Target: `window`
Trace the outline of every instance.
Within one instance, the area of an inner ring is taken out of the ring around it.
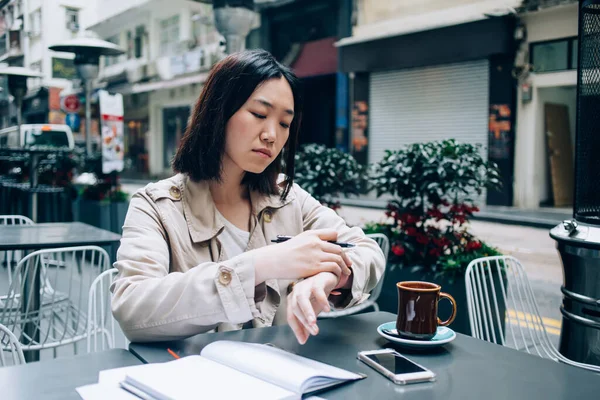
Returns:
[[[104,66],[108,67],[109,66],[119,63],[119,56],[103,56],[104,58]],[[116,35],[105,40],[109,41],[108,42],[118,45],[120,45],[119,35]]]
[[[126,34],[127,36],[127,59],[129,59],[133,58],[134,49],[133,38],[133,34],[131,30],[128,30]]]
[[[79,31],[79,9],[69,8],[67,6],[66,11],[66,28],[71,31],[75,32]]]
[[[577,38],[568,38],[544,42],[532,43],[530,48],[531,62],[536,73],[551,72],[569,70],[577,68]]]
[[[179,45],[180,37],[179,18],[179,14],[174,16],[160,21],[160,55],[171,55],[177,53]]]
[[[31,35],[34,37],[41,35],[42,29],[42,13],[41,9],[38,9],[30,14],[30,27]]]
[[[142,58],[143,56],[143,38],[145,34],[145,27],[142,25],[136,27],[135,33],[134,46],[134,50],[135,58]]]
[[[575,69],[578,67],[578,39],[573,39],[572,43],[571,56],[572,64],[572,68]]]

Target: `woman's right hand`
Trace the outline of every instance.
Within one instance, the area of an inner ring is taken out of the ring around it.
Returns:
[[[328,229],[306,231],[285,242],[264,247],[256,250],[255,267],[256,285],[270,279],[299,279],[313,276],[321,272],[330,272],[339,277],[351,274],[351,262],[340,246],[327,242],[337,240],[337,231]]]

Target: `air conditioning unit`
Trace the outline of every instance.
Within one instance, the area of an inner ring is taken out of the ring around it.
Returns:
[[[79,30],[79,24],[78,24],[74,22],[69,22],[67,28],[72,32],[78,32]]]

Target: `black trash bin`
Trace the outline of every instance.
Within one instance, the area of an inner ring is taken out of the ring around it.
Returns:
[[[561,309],[563,320],[559,351],[565,356],[575,361],[600,365],[600,155],[600,136],[599,132],[600,120],[600,0],[582,0],[579,4],[579,46],[577,96],[577,121],[575,155],[575,164],[574,219],[564,222],[551,230],[550,236],[556,240],[563,267],[564,283],[561,289],[563,293],[563,302]]]

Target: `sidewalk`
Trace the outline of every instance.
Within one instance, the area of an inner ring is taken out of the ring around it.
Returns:
[[[496,206],[482,206],[480,212],[473,215],[475,220],[492,222],[513,225],[526,226],[538,228],[551,229],[566,219],[570,219],[574,216],[571,208],[552,208],[522,209],[514,207]],[[338,199],[343,206],[350,206],[370,209],[385,210],[387,200],[383,199],[350,198],[348,199]]]

